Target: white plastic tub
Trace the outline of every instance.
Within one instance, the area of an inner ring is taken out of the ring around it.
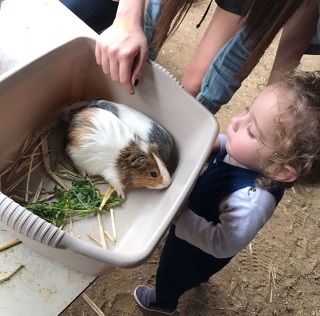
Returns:
[[[96,275],[105,274],[115,267],[129,268],[137,266],[146,261],[165,232],[197,179],[210,152],[212,144],[218,133],[218,125],[214,117],[200,104],[185,92],[172,76],[157,64],[147,64],[135,94],[131,96],[125,92],[119,84],[113,82],[109,76],[104,75],[100,67],[96,64],[94,54],[94,40],[89,38],[76,38],[31,63],[0,78],[0,171],[5,169],[18,155],[27,135],[54,120],[60,115],[62,108],[73,102],[98,97],[131,106],[157,121],[173,134],[175,145],[170,166],[173,171],[171,186],[164,190],[135,190],[127,191],[125,204],[115,210],[118,241],[114,247],[110,242],[107,250],[88,242],[87,232],[98,236],[97,220],[94,216],[74,222],[74,236],[55,227],[31,213],[0,192],[0,225],[35,250],[54,260],[85,273]],[[111,231],[111,222],[108,214],[103,217],[105,228]],[[62,144],[62,137],[55,142]]]

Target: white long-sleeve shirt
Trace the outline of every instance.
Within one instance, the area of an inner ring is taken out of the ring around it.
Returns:
[[[247,246],[254,238],[262,227],[270,218],[273,214],[276,206],[276,201],[273,195],[265,189],[259,188],[245,187],[225,197],[220,204],[220,221],[217,225],[194,213],[191,209],[187,209],[179,218],[176,223],[176,236],[199,248],[205,252],[219,258],[224,258],[233,256]],[[229,154],[224,158],[224,162],[229,163]],[[221,140],[223,147],[225,143],[224,139]]]

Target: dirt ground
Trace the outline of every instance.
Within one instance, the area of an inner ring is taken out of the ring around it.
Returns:
[[[237,255],[229,265],[203,285],[184,294],[180,301],[177,315],[216,315],[262,315],[266,316],[275,315],[320,315],[320,217],[319,213],[320,199],[320,189],[307,189],[302,192],[296,189],[288,190],[273,217],[253,241],[250,246]],[[108,275],[98,278],[85,292],[106,315],[118,316],[123,315],[142,315],[133,298],[132,292],[138,284],[155,285],[155,277],[159,257],[163,243],[163,240],[157,248],[148,262],[138,268],[126,270],[119,269]],[[213,3],[207,18],[199,30],[194,26],[199,22],[209,1],[203,0],[193,6],[179,30],[162,50],[157,61],[180,80],[191,54],[206,28],[215,7]],[[243,110],[257,94],[261,85],[265,85],[276,52],[277,38],[252,74],[248,77],[230,102],[217,115],[222,132],[232,115]],[[61,315],[63,316],[76,315],[97,315],[80,295]],[[316,56],[304,56],[302,60],[302,68],[311,70],[320,69],[320,59]]]

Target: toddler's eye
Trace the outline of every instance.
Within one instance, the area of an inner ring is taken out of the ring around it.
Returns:
[[[250,138],[255,138],[255,136],[251,133],[250,128],[251,127],[247,126],[247,134],[248,134]]]

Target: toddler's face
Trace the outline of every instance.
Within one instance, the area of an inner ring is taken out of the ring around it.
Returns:
[[[289,97],[287,91],[279,85],[271,85],[263,90],[254,100],[250,108],[248,108],[246,112],[234,117],[229,125],[227,129],[227,136],[228,140],[226,146],[227,151],[231,157],[230,162],[236,165],[258,171],[263,172],[260,167],[262,161],[273,153],[272,147],[274,123],[275,118],[279,112],[279,105],[283,106],[284,105],[289,104]]]

